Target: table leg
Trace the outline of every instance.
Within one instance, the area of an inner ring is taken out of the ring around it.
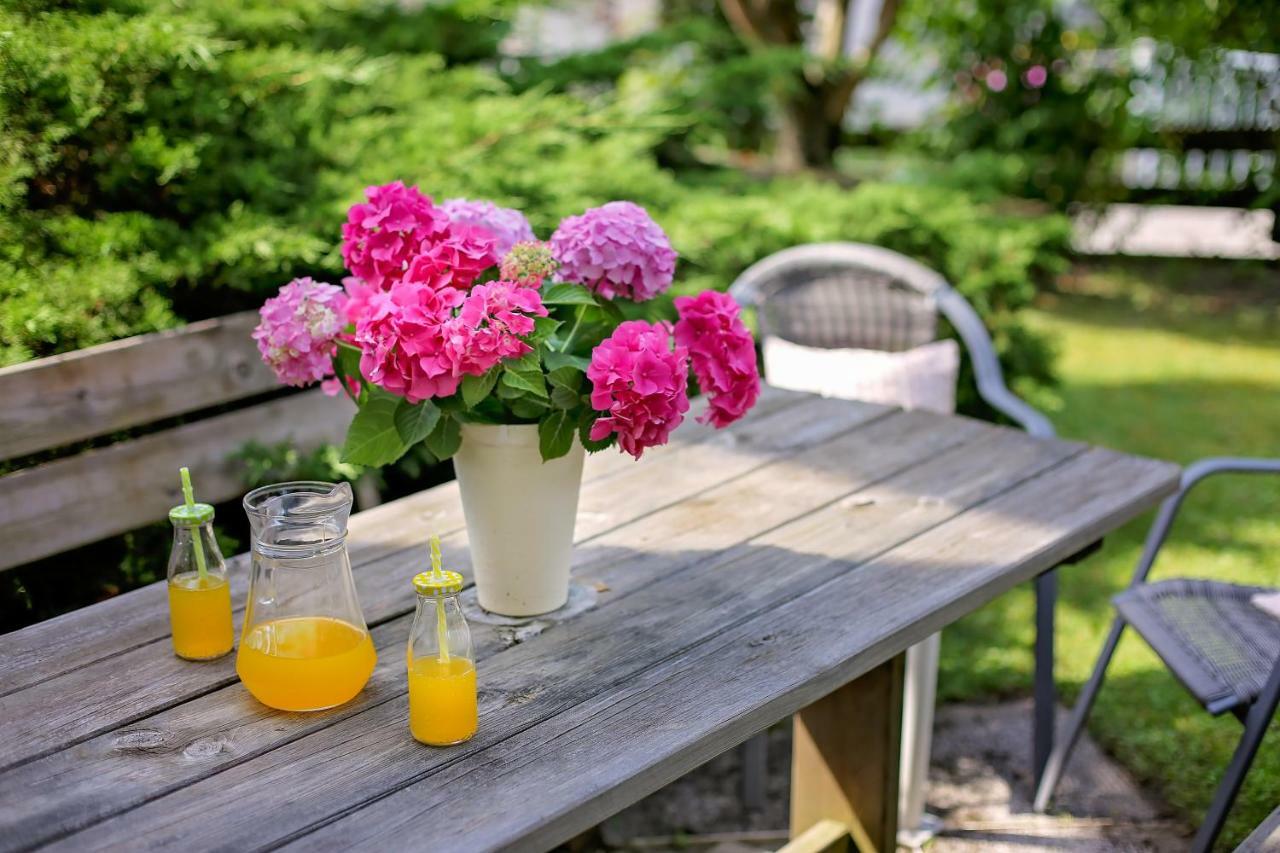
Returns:
[[[790,835],[795,838],[823,819],[833,819],[847,825],[859,851],[893,851],[896,846],[904,655],[899,655],[794,715]]]

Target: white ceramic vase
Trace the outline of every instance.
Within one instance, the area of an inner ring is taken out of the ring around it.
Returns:
[[[540,455],[537,425],[464,424],[461,429],[462,443],[454,458],[466,522],[479,603],[487,611],[508,616],[528,616],[550,612],[564,605],[568,596],[573,537],[585,450],[576,439],[568,455],[544,463]]]

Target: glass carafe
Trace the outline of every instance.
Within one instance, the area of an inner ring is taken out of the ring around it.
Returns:
[[[345,543],[346,526],[352,503],[352,491],[347,483],[293,482],[264,487],[248,493],[243,502],[251,526],[252,544],[251,576],[237,661],[237,672],[249,692],[269,707],[290,711],[313,711],[334,707],[353,699],[365,685],[376,664],[375,651],[358,602]]]

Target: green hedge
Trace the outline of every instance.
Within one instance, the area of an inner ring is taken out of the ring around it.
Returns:
[[[348,0],[86,0],[43,12],[19,3],[0,13],[0,110],[7,132],[0,137],[0,363],[19,361],[254,305],[291,276],[313,273],[333,280],[342,274],[335,238],[344,212],[366,185],[402,177],[438,196],[484,196],[524,209],[543,235],[563,216],[612,198],[630,198],[649,207],[670,231],[682,257],[679,288],[725,287],[748,263],[786,246],[816,240],[859,239],[903,251],[942,271],[968,296],[993,329],[1006,366],[1022,392],[1034,392],[1051,381],[1048,352],[1016,319],[1042,279],[1062,266],[1068,232],[1062,219],[1010,219],[954,188],[866,183],[852,190],[801,180],[754,181],[736,173],[663,168],[655,151],[689,128],[714,127],[728,106],[705,98],[702,83],[671,97],[667,81],[717,79],[716,62],[741,59],[695,26],[654,37],[666,56],[688,41],[686,65],[627,71],[616,61],[577,69],[592,86],[569,85],[575,65],[523,66],[507,80],[478,59],[493,55],[510,4],[465,0],[404,12],[396,4]],[[644,42],[618,55],[633,58]]]

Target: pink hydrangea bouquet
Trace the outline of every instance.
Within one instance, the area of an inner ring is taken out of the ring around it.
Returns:
[[[351,274],[341,287],[303,277],[290,282],[264,304],[254,336],[263,359],[286,385],[320,384],[331,394],[347,393],[358,405],[343,451],[346,461],[371,466],[390,464],[419,442],[440,461],[457,452],[461,422],[537,424],[542,459],[564,456],[578,439],[591,452],[614,445],[639,459],[646,448],[664,444],[689,410],[690,376],[709,402],[701,419],[721,428],[743,416],[758,398],[759,384],[754,344],[732,299],[717,291],[660,300],[672,282],[677,257],[665,233],[640,205],[618,200],[563,220],[548,242],[539,242],[523,213],[485,201],[453,199],[438,205],[415,188],[396,182],[366,189],[366,202],[352,206],[342,230],[342,257]]]

